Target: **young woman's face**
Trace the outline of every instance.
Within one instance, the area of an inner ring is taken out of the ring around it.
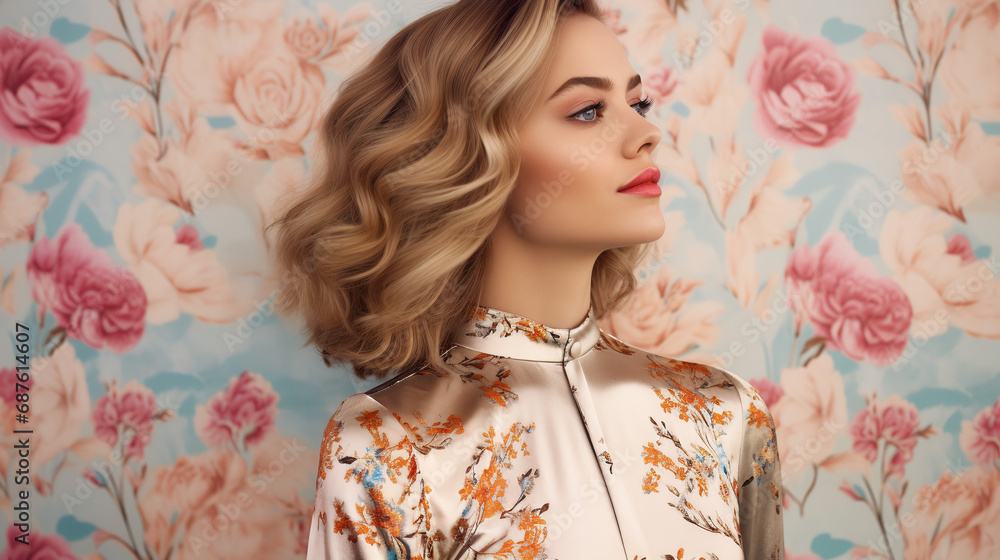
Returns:
[[[653,241],[663,234],[665,225],[659,205],[660,196],[623,193],[618,190],[649,168],[656,169],[651,154],[662,136],[661,131],[644,117],[642,87],[617,36],[601,22],[587,15],[575,14],[565,19],[557,32],[553,62],[540,95],[520,128],[522,164],[518,184],[507,205],[509,224],[519,236],[532,243],[599,251]],[[585,78],[584,83],[563,86],[573,78]],[[605,91],[601,83],[612,86]]]

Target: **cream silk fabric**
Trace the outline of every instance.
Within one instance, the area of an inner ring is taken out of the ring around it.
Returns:
[[[344,400],[329,421],[323,438],[307,560],[390,559],[683,559],[784,559],[780,470],[771,416],[756,390],[742,378],[721,369],[654,355],[611,336],[599,329],[591,309],[579,327],[556,329],[508,312],[479,306],[445,353],[447,371],[422,370],[400,376]]]

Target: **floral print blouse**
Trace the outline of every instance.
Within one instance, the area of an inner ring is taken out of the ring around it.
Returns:
[[[401,374],[368,391],[345,398],[328,422],[322,442],[307,560],[402,559],[471,559],[780,560],[784,558],[780,469],[772,417],[760,396],[745,379],[722,369],[650,354],[600,330],[591,311],[575,329],[552,328],[516,314],[480,306],[444,354],[447,371],[424,370]]]

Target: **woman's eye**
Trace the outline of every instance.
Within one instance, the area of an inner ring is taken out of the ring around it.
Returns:
[[[645,98],[636,103],[632,104],[631,106],[636,109],[639,114],[645,117],[651,108],[654,102],[651,98]],[[588,114],[595,111],[599,113],[606,108],[606,103],[603,101],[591,105],[573,115],[574,118],[578,116]],[[596,115],[594,119],[577,119],[586,122],[594,122],[596,119]]]

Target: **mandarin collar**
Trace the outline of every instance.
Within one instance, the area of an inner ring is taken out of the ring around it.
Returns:
[[[554,328],[520,315],[484,306],[477,306],[471,318],[453,335],[452,342],[470,349],[502,357],[543,362],[567,362],[583,356],[595,346],[600,338],[600,330],[595,319],[591,305],[584,320],[575,327],[567,329]]]

